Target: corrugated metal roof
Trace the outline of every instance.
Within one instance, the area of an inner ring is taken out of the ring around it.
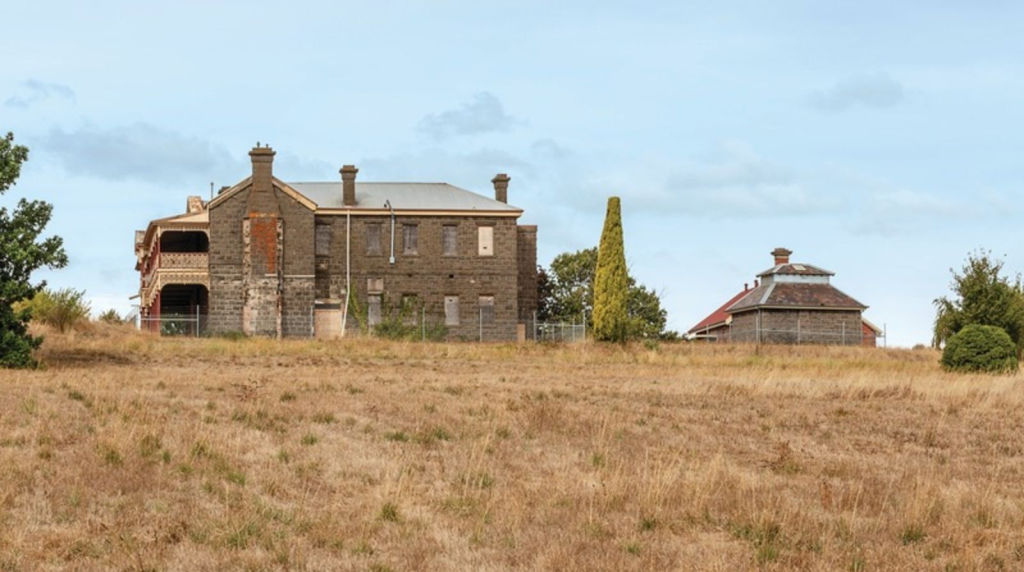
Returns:
[[[356,209],[377,209],[384,208],[385,202],[390,201],[391,206],[397,210],[457,210],[506,211],[515,212],[521,209],[446,183],[417,183],[361,182],[356,181]],[[345,208],[342,202],[342,182],[310,182],[288,183],[294,189],[316,203],[319,209]]]

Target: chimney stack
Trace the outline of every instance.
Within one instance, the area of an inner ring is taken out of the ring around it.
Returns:
[[[251,158],[252,166],[252,178],[253,186],[259,191],[265,191],[269,192],[272,188],[272,164],[275,153],[269,146],[260,147],[258,142],[257,146],[251,150],[249,154]]]
[[[247,201],[247,210],[251,213],[277,213],[278,209],[273,187],[272,163],[275,153],[269,146],[262,146],[258,143],[249,153],[252,164],[252,188]]]
[[[789,257],[792,253],[792,251],[782,247],[778,247],[770,253],[774,256],[774,262],[775,266],[789,264]]]
[[[356,206],[355,180],[358,169],[353,165],[344,165],[339,171],[342,177],[343,193],[343,206]]]
[[[499,173],[491,180],[494,186],[495,196],[495,200],[503,203],[507,203],[507,190],[510,177],[504,173]]]

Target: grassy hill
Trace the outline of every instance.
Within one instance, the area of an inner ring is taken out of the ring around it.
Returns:
[[[855,348],[674,345],[661,346],[414,344],[358,339],[337,342],[158,338],[118,328],[95,326],[88,332],[49,334],[40,356],[48,367],[39,371],[0,371],[0,570],[64,569],[350,569],[354,570],[655,569],[745,570],[1018,569],[1024,566],[1024,392],[1019,377],[959,376],[940,371],[936,352]]]

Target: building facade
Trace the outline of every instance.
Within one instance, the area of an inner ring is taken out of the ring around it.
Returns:
[[[396,319],[444,330],[450,339],[513,340],[522,337],[536,307],[536,227],[517,224],[523,211],[506,203],[510,178],[502,173],[493,178],[493,199],[443,183],[390,183],[356,182],[357,168],[345,165],[337,182],[286,183],[273,176],[273,149],[258,146],[250,151],[252,174],[206,203],[191,196],[187,214],[152,221],[146,231],[136,233],[137,269],[141,272],[140,311],[143,323],[166,331],[169,312],[192,317],[201,331],[282,337],[333,337],[370,329],[385,320]],[[184,249],[191,257],[190,275],[173,266]]]

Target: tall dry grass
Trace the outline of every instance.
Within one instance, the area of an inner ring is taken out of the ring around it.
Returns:
[[[47,335],[43,371],[0,371],[0,569],[213,569],[496,570],[514,569],[821,570],[1021,569],[1024,565],[1024,446],[1021,439],[1024,399],[1019,377],[956,376],[940,371],[936,352],[853,348],[678,345],[659,346],[416,344],[360,339],[331,342],[162,338],[96,325],[90,331]]]

